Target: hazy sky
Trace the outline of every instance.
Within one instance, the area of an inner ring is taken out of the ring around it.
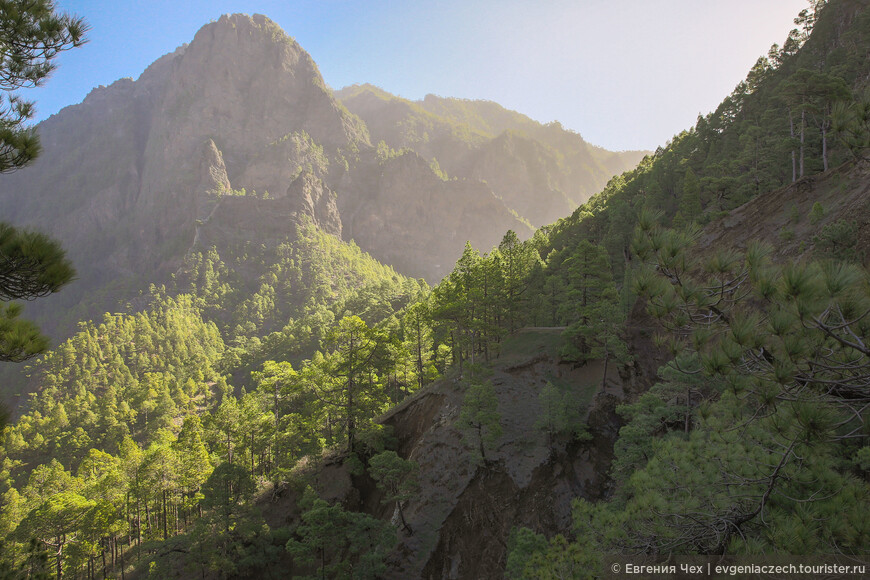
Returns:
[[[263,13],[275,21],[313,56],[328,84],[335,88],[366,81],[409,99],[420,99],[428,93],[454,97],[492,100],[542,122],[557,120],[592,143],[611,149],[654,149],[716,107],[774,42],[781,44],[807,0],[439,0],[416,1],[346,0],[247,1],[243,0],[57,0],[60,8],[85,17],[91,25],[89,44],[60,56],[58,70],[43,88],[26,91],[24,97],[37,100],[38,121],[68,105],[80,102],[91,88],[125,77],[137,78],[149,63],[192,39],[199,27],[227,12]]]

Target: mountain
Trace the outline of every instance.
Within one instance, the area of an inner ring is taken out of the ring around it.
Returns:
[[[417,102],[402,99],[371,85],[356,85],[336,91],[336,95],[346,107],[366,122],[373,142],[382,141],[391,148],[414,150],[452,177],[486,182],[503,202],[536,227],[546,225],[561,217],[602,189],[611,177],[635,166],[646,153],[641,151],[612,152],[587,144],[579,134],[566,130],[557,122],[543,125],[519,113],[508,110],[493,102],[445,98],[429,95]]]
[[[188,250],[205,248],[206,239],[198,233],[213,218],[273,205],[260,198],[280,199],[281,215],[306,216],[323,230],[355,242],[372,255],[410,275],[438,281],[460,255],[466,239],[482,250],[494,247],[509,228],[524,238],[532,234],[528,219],[539,224],[572,210],[582,195],[564,185],[578,176],[561,170],[559,158],[571,159],[573,149],[560,150],[521,134],[502,135],[455,159],[440,155],[453,175],[447,180],[425,151],[385,151],[372,145],[369,126],[332,96],[310,55],[265,16],[226,15],[202,28],[190,43],[150,65],[137,80],[125,79],[93,90],[81,104],[68,107],[38,125],[44,151],[33,165],[0,181],[0,212],[10,222],[51,232],[63,243],[79,274],[62,295],[35,305],[34,312],[52,327],[72,328],[76,322],[115,308],[115,301],[165,280],[180,267]],[[623,166],[588,165],[590,180],[602,183]],[[575,135],[574,150],[580,144],[604,159],[610,154],[587,146]],[[461,131],[475,132],[466,119],[451,123]],[[511,167],[508,177],[496,178],[500,168]],[[502,129],[490,121],[487,131]],[[501,125],[523,127],[521,121]],[[551,197],[560,201],[549,210]]]
[[[89,318],[116,307],[112,301],[147,287],[148,283],[166,281],[198,239],[197,230],[234,191],[257,190],[262,198],[267,190],[331,232],[340,232],[333,195],[325,184],[325,198],[316,205],[305,204],[305,186],[291,186],[304,165],[318,181],[326,177],[324,146],[332,157],[367,140],[365,126],[333,101],[310,57],[266,17],[238,16],[224,17],[200,30],[193,42],[156,61],[135,81],[127,78],[93,90],[81,104],[69,107],[39,125],[44,150],[36,164],[0,182],[2,213],[10,221],[52,232],[63,243],[78,272],[78,279],[59,300],[66,309],[111,286],[126,287],[81,312]],[[249,195],[248,204],[258,204],[257,196]]]

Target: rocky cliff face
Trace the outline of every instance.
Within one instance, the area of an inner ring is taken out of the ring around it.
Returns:
[[[203,27],[181,56],[175,60],[163,94],[156,108],[145,149],[146,165],[143,171],[139,196],[134,209],[143,234],[149,235],[148,224],[155,223],[158,237],[171,236],[186,224],[195,213],[195,200],[190,194],[196,174],[197,154],[209,138],[221,153],[229,181],[236,188],[281,194],[286,193],[294,175],[305,161],[305,151],[296,145],[293,136],[305,136],[331,154],[366,140],[365,128],[337,105],[326,88],[312,59],[276,25],[263,16],[232,15]],[[266,156],[272,163],[256,163]],[[248,170],[253,163],[257,171]]]
[[[632,343],[639,363],[628,369],[610,368],[606,385],[602,385],[603,367],[601,361],[578,367],[561,361],[558,354],[563,328],[524,328],[505,340],[501,357],[493,361],[491,379],[497,398],[502,437],[486,451],[485,459],[477,456],[474,435],[463,431],[456,425],[467,386],[466,379],[456,372],[428,386],[387,413],[379,422],[390,426],[398,442],[398,454],[419,463],[418,490],[402,507],[410,530],[399,530],[399,542],[388,558],[385,579],[503,579],[511,530],[521,525],[551,535],[557,532],[571,533],[573,498],[604,499],[611,493],[608,473],[621,420],[615,411],[617,405],[649,387],[657,366],[640,362],[657,358],[648,337]],[[334,457],[317,471],[317,489],[323,498],[398,524],[398,514],[392,502],[382,503],[383,496],[367,476],[352,475],[341,457]],[[569,390],[588,427],[587,436],[550,435],[536,422],[541,413],[540,392],[549,381]],[[299,518],[298,496],[288,489],[279,489],[280,501],[269,504],[267,520],[272,527],[286,526]],[[648,321],[640,309],[637,323],[644,326]]]
[[[82,278],[103,269],[110,278],[144,270],[156,273],[179,261],[194,239],[196,219],[205,219],[223,194],[243,188],[280,197],[298,194],[297,209],[336,234],[341,231],[333,202],[319,201],[321,195],[307,186],[291,187],[303,168],[311,166],[311,148],[317,148],[323,162],[343,149],[367,142],[366,128],[336,103],[325,86],[312,59],[265,16],[228,15],[200,30],[192,43],[153,63],[136,82],[128,78],[94,90],[82,104],[66,108],[39,126],[45,152],[33,166],[0,181],[0,197],[4,218],[50,231],[64,242]]]

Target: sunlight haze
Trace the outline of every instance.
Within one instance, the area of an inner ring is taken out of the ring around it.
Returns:
[[[610,149],[653,149],[695,122],[696,114],[711,111],[773,43],[782,43],[806,0],[738,0],[730,2],[603,0],[540,2],[509,1],[371,2],[348,1],[254,2],[245,1],[115,2],[103,0],[59,1],[60,8],[85,17],[92,27],[86,47],[60,56],[58,72],[43,87],[26,95],[38,102],[38,121],[68,105],[80,102],[92,87],[126,77],[137,78],[150,62],[191,40],[200,27],[224,13],[262,13],[276,22],[311,54],[328,84],[336,89],[354,83],[370,83],[408,99],[420,99],[428,93],[451,97],[492,100],[542,122],[557,120],[592,143]]]

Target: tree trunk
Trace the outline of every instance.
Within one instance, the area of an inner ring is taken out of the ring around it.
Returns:
[[[557,314],[556,291],[556,281],[554,276],[551,280],[551,308],[552,322],[552,326],[557,326]]]
[[[153,524],[152,526],[151,514],[150,512],[148,499],[147,496],[144,500],[145,507],[146,523],[148,531],[149,536],[151,535]]]
[[[63,576],[62,561],[63,548],[65,541],[65,535],[57,537],[57,541],[56,564],[56,574],[57,580],[62,580]]]
[[[797,172],[796,153],[793,146],[791,151],[792,171],[792,184],[797,180]],[[795,135],[793,119],[791,110],[789,112],[790,137],[794,139]]]
[[[404,515],[401,501],[397,501],[397,507],[399,512],[400,520],[405,530],[409,535],[413,535],[413,531],[406,521]]]
[[[274,429],[275,429],[273,441],[275,460],[277,463],[277,455],[279,451],[278,445],[279,433],[279,395],[278,380],[275,381],[274,402]]]
[[[826,136],[827,134],[827,121],[823,121],[821,124],[822,148],[823,170],[826,172],[828,169],[827,144]]]
[[[478,434],[479,449],[483,461],[486,462],[485,449],[482,440],[482,425],[479,424],[476,426]]]
[[[141,553],[141,521],[139,499],[137,494],[136,505],[136,519],[137,541],[137,561],[139,560]]]
[[[806,112],[802,110],[801,115],[800,140],[800,160],[799,167],[800,171],[799,176],[801,179],[804,175],[804,170],[805,136],[805,120]]]
[[[162,500],[163,522],[163,531],[164,541],[168,539],[168,516],[167,507],[166,492],[165,488],[162,492]]]
[[[416,342],[417,358],[418,389],[423,389],[423,371],[422,348],[422,335],[421,322],[419,319],[419,312],[417,318],[417,340]]]
[[[690,417],[691,410],[690,403],[690,396],[691,392],[689,386],[686,389],[686,407],[685,420],[684,431],[687,435],[689,433]]]

